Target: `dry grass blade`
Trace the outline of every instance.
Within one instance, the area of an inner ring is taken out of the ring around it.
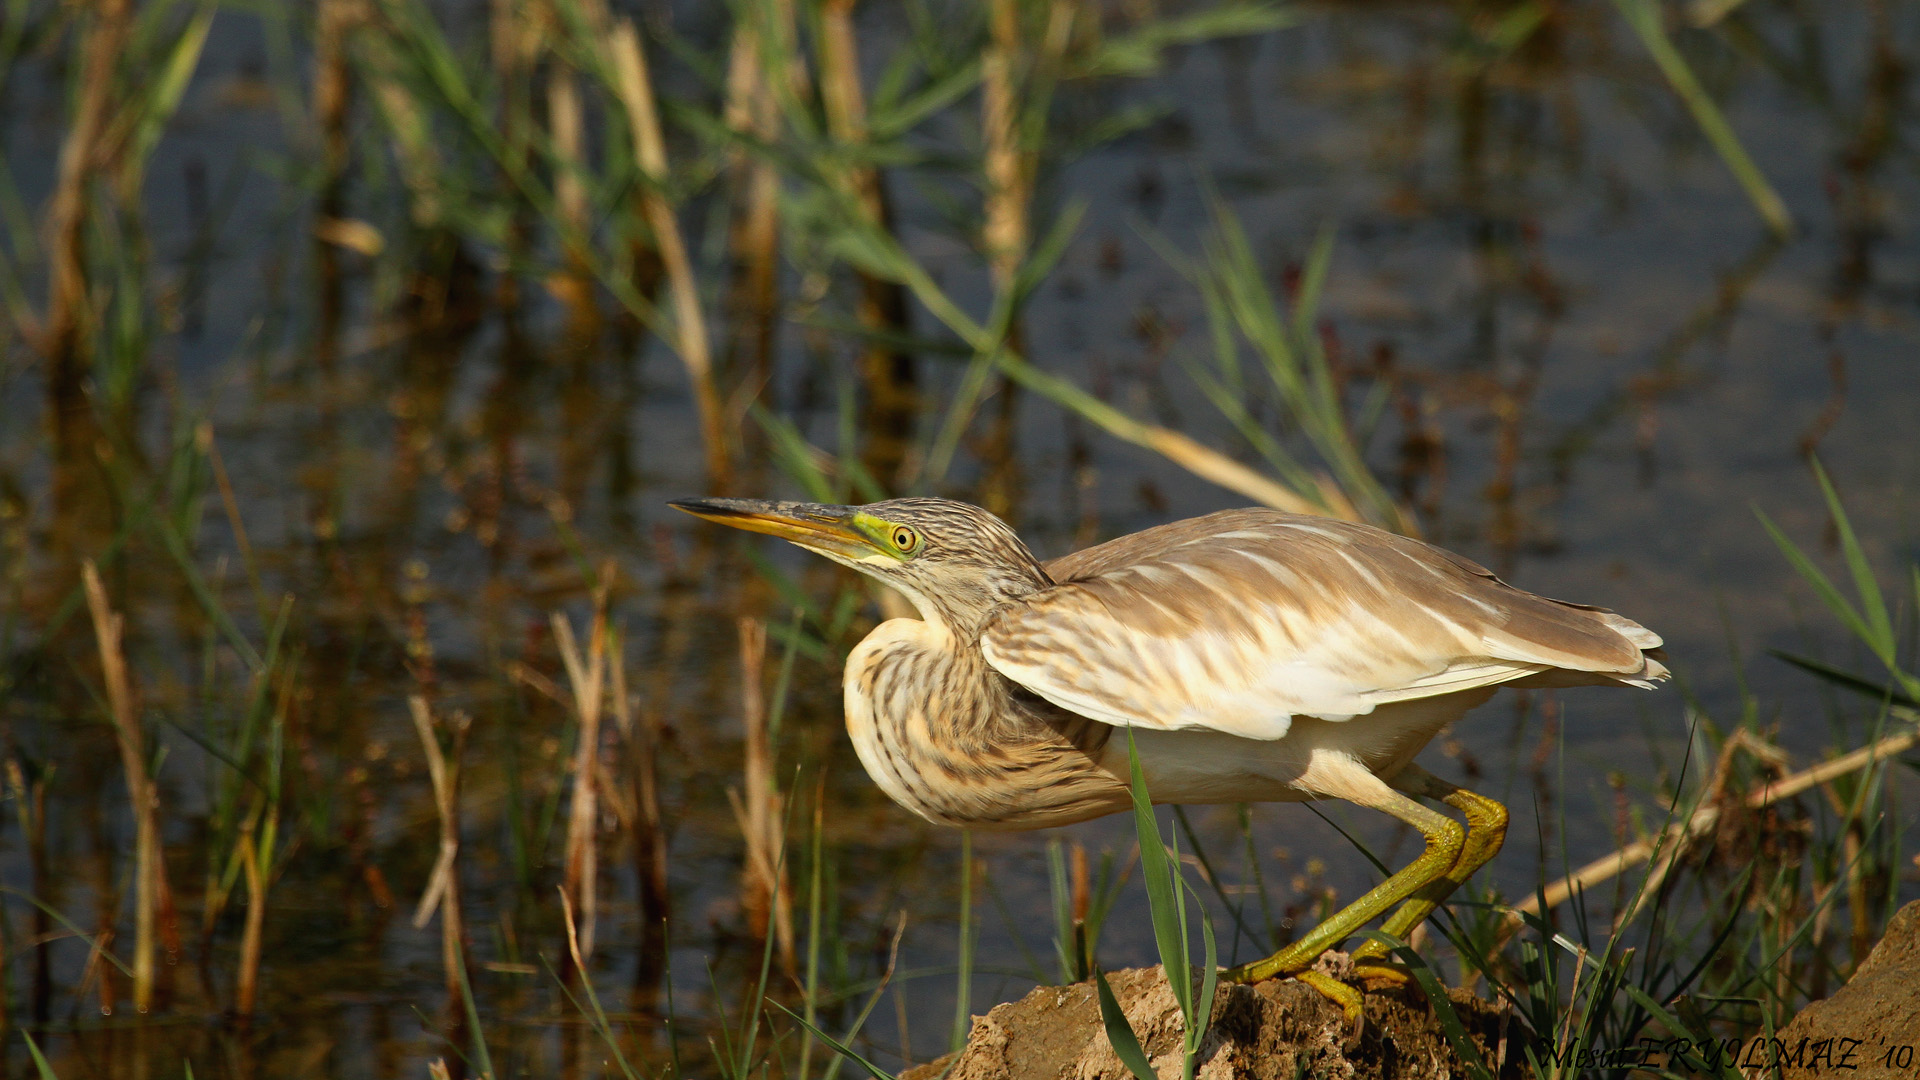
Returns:
[[[456,1018],[450,1037],[458,1045],[460,1028],[467,1026],[468,979],[464,943],[464,930],[457,869],[460,829],[458,795],[460,761],[471,722],[464,714],[456,714],[449,723],[454,735],[450,754],[441,746],[430,707],[425,697],[415,693],[408,698],[410,714],[425,754],[440,825],[440,852],[415,915],[414,926],[421,929],[437,910],[441,916],[443,967],[447,990],[449,1015]],[[477,1030],[472,1032],[478,1050],[485,1048]]]
[[[242,827],[238,853],[244,874],[248,895],[248,907],[243,930],[239,975],[236,981],[235,1010],[239,1017],[250,1017],[255,1011],[266,905],[266,885],[257,838],[257,814],[247,818]]]
[[[1178,431],[1134,419],[1068,381],[1040,370],[1023,360],[1004,355],[999,360],[1000,368],[1017,382],[1078,413],[1113,436],[1158,453],[1201,478],[1276,509],[1296,513],[1327,516],[1326,509],[1292,489]]]
[[[687,370],[699,415],[710,483],[723,491],[730,482],[731,464],[724,410],[714,378],[711,349],[692,266],[672,207],[663,190],[669,173],[665,144],[639,35],[630,19],[616,22],[607,41],[609,66],[615,75],[617,92],[629,121],[637,165],[647,187],[642,197],[644,212],[656,241],[671,293],[674,322],[673,346]]]
[[[457,780],[456,766],[450,768],[435,732],[432,714],[424,697],[416,694],[409,697],[410,712],[425,754],[440,824],[440,845],[437,859],[430,873],[428,884],[416,909],[412,925],[423,929],[437,911],[444,908],[446,919],[457,925],[459,921],[455,868],[459,845],[456,790]]]
[[[97,640],[110,708],[136,826],[133,985],[134,1007],[143,1015],[151,1008],[155,970],[155,934],[163,871],[159,841],[157,795],[148,770],[144,736],[138,718],[123,648],[123,619],[111,609],[95,564],[90,558],[83,563],[83,580]]]
[[[778,295],[780,178],[776,165],[767,155],[736,150],[731,164],[736,205],[730,239],[736,270],[730,306],[734,329],[729,349],[735,370],[743,375],[735,416],[772,375]],[[746,142],[770,145],[779,137],[778,110],[773,82],[776,72],[791,65],[791,6],[775,1],[768,16],[748,6],[736,17],[729,69],[725,123]],[[790,40],[768,41],[768,30]]]

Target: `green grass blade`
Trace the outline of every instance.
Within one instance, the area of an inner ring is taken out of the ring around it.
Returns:
[[[886,1072],[799,1014],[794,1012],[778,1001],[768,1002],[787,1014],[802,1025],[812,1036],[825,1044],[844,1059],[852,1061],[866,1071],[873,1080],[895,1080],[894,1076]]]
[[[1159,1080],[1147,1056],[1108,983],[1103,972],[1096,969],[1093,976],[1103,1025],[1113,1050],[1136,1080]]]
[[[1049,840],[1047,850],[1050,896],[1055,925],[1054,945],[1060,965],[1060,978],[1063,985],[1075,983],[1078,969],[1072,913],[1071,889],[1061,842],[1055,838]]]
[[[1446,988],[1429,964],[1404,942],[1380,931],[1373,931],[1367,935],[1389,946],[1394,956],[1406,964],[1426,997],[1443,1032],[1454,1052],[1475,1080],[1494,1080],[1493,1073],[1488,1067],[1477,1046],[1468,1035],[1448,994]]]
[[[1216,941],[1208,918],[1202,909],[1200,922],[1204,950],[1201,986],[1195,1010],[1189,1017],[1186,1038],[1186,1073],[1191,1077],[1194,1062],[1210,1023],[1217,992],[1219,971]],[[1196,892],[1196,904],[1200,900]]]
[[[1777,649],[1768,649],[1769,653],[1776,658],[1842,688],[1879,700],[1906,707],[1920,707],[1920,700],[1891,685],[1877,682],[1816,659]]]
[[[1302,272],[1298,293],[1294,304],[1292,332],[1297,340],[1304,343],[1312,340],[1320,300],[1328,272],[1334,247],[1335,231],[1330,227],[1323,227],[1316,236]]]
[[[1859,597],[1864,619],[1875,635],[1872,646],[1885,657],[1893,656],[1896,648],[1895,633],[1877,581],[1853,530],[1843,505],[1824,468],[1815,459],[1813,469],[1837,531],[1846,563]]]
[[[1872,628],[1825,574],[1762,512],[1756,510],[1756,514],[1776,545],[1801,577],[1811,585],[1824,604],[1858,637],[1871,647],[1877,638]],[[1891,662],[1889,657],[1881,655],[1882,662]]]
[[[1177,893],[1177,870],[1170,862],[1149,798],[1135,743],[1129,728],[1128,743],[1133,808],[1143,874],[1148,894],[1152,924],[1158,949],[1171,989],[1184,1014],[1191,1011],[1191,988],[1187,948],[1179,916],[1181,901]]]
[[[132,160],[143,163],[149,158],[175,112],[200,60],[215,11],[214,4],[205,4],[176,39],[155,81],[146,91],[146,100],[133,137]]]
[[[957,1052],[964,1047],[971,1025],[971,988],[973,971],[972,896],[972,882],[974,871],[972,855],[971,832],[963,829],[961,851],[961,899],[956,996],[956,1009],[950,1041],[950,1050]]]
[[[1794,225],[1786,205],[1739,142],[1739,138],[1664,31],[1661,8],[1654,0],[1614,0],[1616,6],[1640,39],[1711,144],[1732,173],[1770,229],[1781,238],[1790,235]]]
[[[30,1055],[34,1063],[38,1077],[42,1080],[58,1080],[58,1076],[37,1045],[31,1034],[23,1029],[22,1033],[28,1047]]]

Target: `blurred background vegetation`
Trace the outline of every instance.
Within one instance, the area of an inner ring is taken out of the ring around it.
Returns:
[[[896,601],[827,565],[670,518],[666,497],[726,493],[859,501],[917,492],[971,499],[1011,519],[1044,557],[1182,515],[1253,503],[1364,520],[1463,549],[1529,589],[1617,608],[1667,636],[1679,686],[1656,696],[1532,693],[1503,698],[1429,753],[1431,766],[1515,807],[1509,850],[1424,949],[1447,979],[1509,998],[1534,1045],[1624,1045],[1650,1031],[1759,1035],[1842,981],[1917,879],[1910,841],[1920,544],[1920,267],[1912,74],[1920,11],[1892,0],[1545,0],[1271,5],[1143,0],[661,0],[5,0],[0,18],[0,1020],[8,1075],[151,1076],[573,1076],[851,1076],[810,1024],[890,1069],[940,1056],[992,1002],[1155,956],[1128,822],[974,839],[921,826],[872,788],[839,733],[839,659]],[[1255,955],[1370,883],[1365,847],[1389,862],[1418,839],[1363,815],[1228,806],[1166,816],[1228,960]]]

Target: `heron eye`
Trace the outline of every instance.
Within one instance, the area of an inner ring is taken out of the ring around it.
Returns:
[[[896,549],[904,553],[910,553],[916,549],[920,542],[920,538],[914,530],[904,526],[895,526],[890,537]]]

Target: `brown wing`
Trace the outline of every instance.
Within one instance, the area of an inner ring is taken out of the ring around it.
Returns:
[[[1379,705],[1562,671],[1642,686],[1666,673],[1645,651],[1659,646],[1659,637],[1612,612],[1554,601],[1510,587],[1469,559],[1368,526],[1254,508],[1223,512],[1142,532],[1056,560],[1045,568],[1058,584],[998,613],[983,635],[982,648],[994,668],[1058,705],[1108,723],[1170,729],[1205,728],[1269,740],[1284,736],[1295,714],[1346,720]]]

